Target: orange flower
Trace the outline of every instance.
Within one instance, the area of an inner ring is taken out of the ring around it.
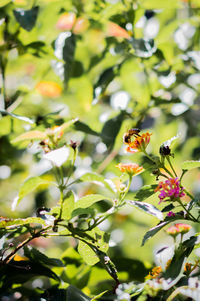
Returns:
[[[119,37],[127,39],[130,39],[131,38],[128,32],[123,28],[117,24],[113,22],[109,22],[107,26],[106,33],[107,36],[115,37]]]
[[[49,81],[41,81],[36,85],[36,89],[42,96],[51,97],[55,98],[60,96],[62,91],[62,89],[60,85],[55,82]]]
[[[143,167],[138,165],[137,163],[120,163],[117,165],[116,166],[121,172],[126,173],[127,173],[133,176],[134,175],[141,173],[143,171]]]
[[[89,26],[89,22],[86,18],[82,17],[77,18],[75,14],[76,13],[70,12],[69,13],[65,13],[60,16],[56,25],[56,27],[60,30],[72,30],[74,34],[80,34],[87,30],[88,26]]]
[[[76,16],[75,13],[71,12],[67,13],[64,13],[60,16],[56,25],[57,28],[61,30],[71,30],[74,25],[76,20]]]
[[[145,280],[148,280],[157,278],[161,274],[162,270],[161,266],[157,266],[153,268],[151,272],[149,272],[149,273],[145,278]]]
[[[166,230],[167,234],[168,234],[175,237],[179,234],[184,234],[188,232],[189,232],[189,231],[192,227],[190,225],[182,223],[177,223],[179,224],[176,224],[170,227]]]
[[[126,149],[127,152],[133,153],[140,152],[144,152],[146,148],[150,141],[150,136],[153,135],[148,132],[147,132],[145,133],[144,133],[139,136],[135,136],[133,141],[129,142],[128,145],[129,145]]]

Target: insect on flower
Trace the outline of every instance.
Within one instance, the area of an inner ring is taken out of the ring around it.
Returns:
[[[140,129],[136,128],[131,128],[133,129],[127,130],[129,131],[125,133],[123,137],[123,140],[125,144],[127,144],[131,143],[131,139],[133,135],[135,137],[140,136],[139,133],[140,133]]]
[[[127,146],[126,151],[132,153],[141,152],[145,152],[146,148],[150,141],[150,136],[153,135],[148,132],[147,132],[140,135],[138,133],[131,135],[134,136],[134,140],[132,142],[132,139],[128,140],[128,138],[126,138],[128,142],[125,143],[128,144],[128,148]]]

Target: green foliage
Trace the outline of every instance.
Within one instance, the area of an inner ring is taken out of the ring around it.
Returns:
[[[199,7],[198,0],[169,0],[164,2],[156,0],[120,1],[41,0],[37,1],[20,0],[0,0],[0,69],[1,75],[0,94],[0,207],[0,299],[45,300],[72,300],[76,301],[93,300],[185,300],[189,297],[199,301],[199,260],[194,250],[198,249],[200,211],[198,170],[200,150],[198,137],[200,128],[199,123]],[[172,236],[173,244],[165,247],[167,234]],[[188,233],[192,225],[194,234]],[[139,245],[142,236],[142,247]]]

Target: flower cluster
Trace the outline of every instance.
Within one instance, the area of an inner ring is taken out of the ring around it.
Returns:
[[[143,171],[143,167],[138,165],[137,163],[120,163],[117,165],[116,166],[120,171],[124,173],[128,173],[128,174],[133,176],[134,175],[138,174]]]
[[[179,224],[176,224],[172,226],[171,226],[166,230],[167,234],[168,234],[175,237],[176,236],[179,234],[186,234],[192,227],[190,225],[182,223],[177,223]]]
[[[164,199],[169,198],[172,200],[172,199],[176,199],[184,196],[185,194],[183,191],[184,188],[180,186],[180,182],[178,178],[170,178],[163,182],[164,181],[159,182],[159,183],[156,189],[155,188],[155,192],[159,191],[160,192],[159,197],[160,201],[159,203],[163,201]]]
[[[128,145],[128,147],[126,149],[127,152],[133,153],[140,152],[144,152],[146,148],[150,141],[150,136],[153,135],[148,132],[147,132],[140,135],[134,137],[134,140],[127,143]]]

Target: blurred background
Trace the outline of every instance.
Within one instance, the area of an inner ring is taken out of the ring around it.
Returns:
[[[160,144],[174,136],[179,135],[172,149],[174,156],[173,163],[179,177],[181,173],[180,163],[185,160],[198,160],[200,156],[200,96],[200,5],[198,0],[169,0],[161,4],[159,0],[122,0],[89,0],[40,0],[36,1],[24,0],[3,0],[0,4],[0,40],[1,74],[0,83],[2,91],[0,101],[1,114],[0,125],[0,215],[4,217],[26,217],[35,215],[37,208],[44,206],[49,207],[55,206],[59,199],[59,191],[54,187],[40,186],[36,192],[27,195],[13,212],[12,204],[18,194],[20,186],[27,177],[44,175],[50,180],[52,176],[48,162],[43,159],[37,142],[13,144],[13,139],[22,133],[34,129],[44,130],[77,117],[80,119],[65,135],[66,142],[77,141],[79,145],[79,152],[75,164],[74,179],[89,171],[100,173],[108,179],[118,178],[122,173],[114,166],[119,163],[136,162],[142,166],[146,162],[142,154],[126,154],[122,135],[129,129],[133,127],[152,133],[151,141],[147,149],[148,153],[158,155]],[[158,220],[136,209],[127,206],[100,226],[100,229],[110,233],[109,254],[120,273],[120,279],[125,281],[142,280],[153,263],[156,249],[172,242],[163,231],[141,248],[142,238],[147,230],[157,224]],[[76,247],[76,241],[61,238],[35,240],[34,244],[50,256],[59,258],[67,246]],[[134,193],[144,185],[157,184],[155,177],[148,170],[133,178],[128,199],[134,199]],[[183,178],[183,185],[198,198],[200,194],[200,172],[195,168]],[[86,194],[102,192],[100,187],[84,183],[71,186],[78,198]],[[96,282],[111,278],[96,265],[92,270],[98,277],[91,277],[88,284],[91,291],[96,294]],[[103,212],[109,208],[109,203],[101,202],[95,207],[98,212]],[[162,205],[158,205],[158,198],[154,196],[147,200],[161,210]],[[79,271],[72,266],[68,277],[77,285],[76,281],[71,278]],[[67,249],[69,258],[75,250]]]

